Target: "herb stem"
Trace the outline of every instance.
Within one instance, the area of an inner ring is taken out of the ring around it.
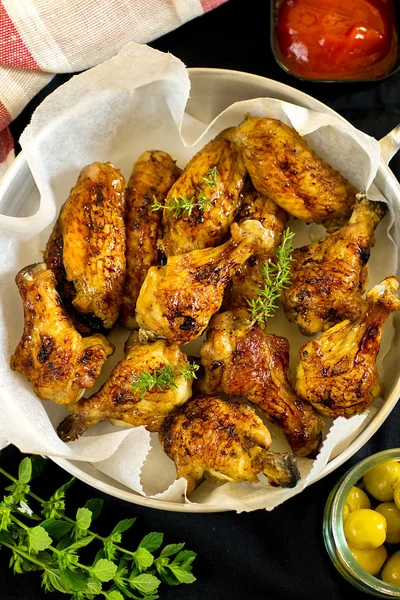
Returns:
[[[39,566],[44,570],[46,570],[46,564],[29,554],[22,550],[16,545],[12,545],[4,541],[1,541],[1,545],[7,547],[21,556],[33,563]]]

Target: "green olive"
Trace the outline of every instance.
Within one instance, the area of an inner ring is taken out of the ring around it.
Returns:
[[[394,502],[386,502],[377,506],[375,510],[379,513],[384,516],[387,522],[387,529],[386,542],[393,544],[400,543],[400,511]]]
[[[388,460],[390,461],[385,461],[375,466],[366,473],[363,478],[364,487],[368,493],[381,502],[385,502],[392,501],[394,495],[393,488],[397,478],[400,483],[400,463],[396,460]]]
[[[351,510],[348,504],[345,504],[343,510],[342,517],[343,523],[345,522],[351,511]]]
[[[371,508],[371,503],[366,493],[361,489],[355,486],[353,486],[350,490],[347,496],[345,503],[349,508],[351,512],[358,509],[365,508]]]
[[[347,541],[357,548],[366,550],[379,547],[385,542],[386,537],[387,525],[385,517],[376,511],[369,509],[357,509],[349,514],[344,524],[344,533]]]
[[[396,586],[400,586],[400,550],[389,557],[384,566],[381,575],[382,579],[385,583],[390,584]]]
[[[381,569],[387,557],[387,551],[384,545],[379,546],[379,547],[367,550],[360,549],[356,547],[349,543],[348,546],[355,559],[360,566],[371,575],[377,575]]]
[[[392,486],[393,488],[393,499],[397,507],[400,509],[400,481],[395,480]]]

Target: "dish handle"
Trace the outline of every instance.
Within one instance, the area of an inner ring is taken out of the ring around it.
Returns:
[[[393,157],[398,151],[400,148],[400,123],[391,131],[379,141],[381,153],[381,157],[387,165]]]

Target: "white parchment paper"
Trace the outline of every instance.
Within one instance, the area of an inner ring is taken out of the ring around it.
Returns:
[[[23,325],[22,305],[14,281],[16,273],[27,264],[39,261],[54,221],[82,167],[94,161],[111,161],[128,178],[134,162],[143,151],[156,148],[169,152],[181,167],[209,140],[225,127],[240,124],[245,114],[276,118],[295,128],[322,157],[361,190],[367,190],[370,199],[386,201],[391,209],[378,228],[370,262],[370,287],[387,276],[397,274],[399,234],[394,225],[394,217],[400,218],[396,197],[383,197],[373,185],[380,159],[379,143],[331,115],[315,112],[277,100],[262,98],[235,103],[208,125],[184,114],[190,91],[190,83],[184,64],[173,56],[133,43],[127,45],[115,58],[73,78],[46,98],[36,111],[20,141],[41,196],[40,207],[35,216],[21,219],[0,216],[0,299],[2,311],[0,318],[0,436],[17,445],[22,451],[95,463],[96,468],[140,494],[170,502],[187,502],[185,480],[175,480],[175,466],[163,452],[155,434],[149,434],[143,427],[118,429],[107,423],[97,424],[79,440],[65,445],[58,437],[54,428],[66,413],[66,408],[37,400],[27,379],[9,369],[9,360],[21,336]],[[324,443],[316,460],[298,459],[302,478],[296,488],[289,491],[271,487],[263,475],[257,484],[246,483],[217,485],[206,482],[197,489],[190,501],[240,511],[261,508],[271,509],[301,491],[317,478],[328,461],[347,447],[376,413],[382,398],[364,413],[349,419],[327,420]],[[291,346],[291,364],[293,372],[298,360],[298,348],[307,341],[279,310],[268,329],[288,338]],[[99,388],[122,355],[123,343],[129,334],[126,330],[116,329],[109,337],[119,348],[103,367],[102,374],[91,393]],[[384,359],[391,344],[393,330],[389,324],[385,330],[380,357],[381,376],[388,381],[386,396],[395,382],[392,362],[387,369]],[[290,225],[296,233],[295,246],[306,244],[323,230],[292,220]],[[287,450],[288,446],[281,433],[268,423],[273,439],[272,450]],[[194,350],[184,347],[188,353]]]

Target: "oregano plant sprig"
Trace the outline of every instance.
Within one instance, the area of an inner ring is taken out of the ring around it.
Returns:
[[[107,536],[102,536],[91,530],[93,521],[100,516],[103,506],[103,500],[96,498],[90,499],[76,511],[75,518],[66,516],[66,492],[73,483],[72,479],[55,491],[47,501],[32,492],[29,485],[32,477],[32,460],[26,456],[20,463],[17,479],[0,467],[0,474],[12,482],[7,488],[0,505],[0,551],[11,550],[10,566],[16,575],[33,570],[41,573],[42,586],[49,592],[56,591],[69,595],[74,600],[91,600],[97,597],[103,597],[109,600],[157,600],[159,587],[162,582],[171,585],[195,582],[191,566],[197,554],[184,548],[184,544],[170,544],[161,549],[163,542],[163,533],[153,532],[145,536],[133,550],[121,546],[122,537],[134,524],[135,518],[124,519],[118,522]],[[91,562],[81,559],[80,551],[89,546],[97,549]],[[38,507],[40,514],[36,514],[29,503],[31,499]]]

